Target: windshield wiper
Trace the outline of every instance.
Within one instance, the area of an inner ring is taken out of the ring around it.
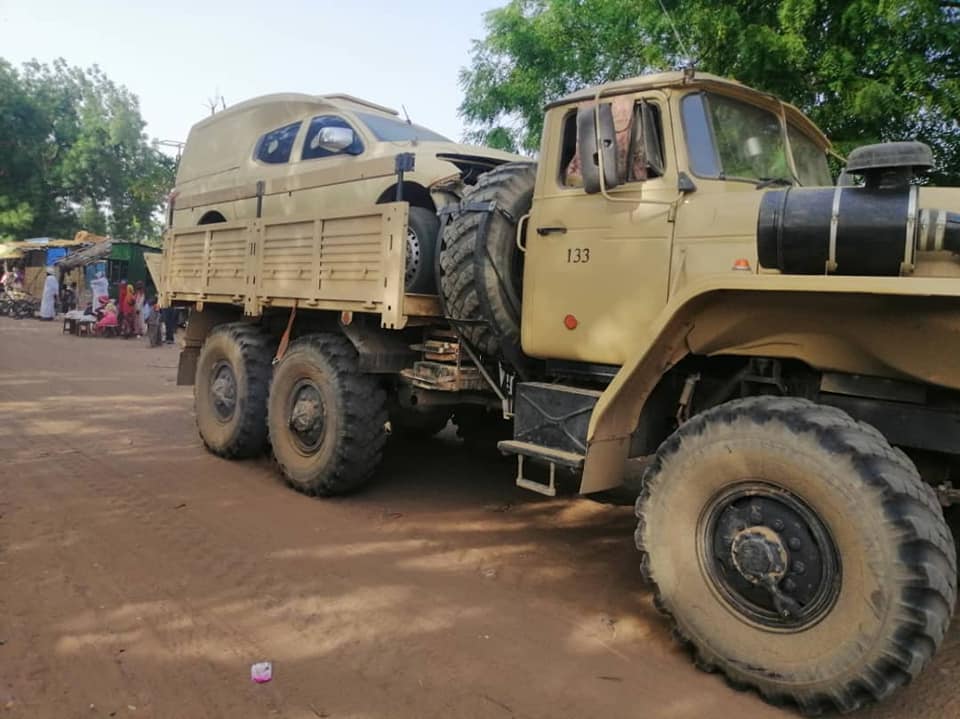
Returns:
[[[764,189],[778,185],[791,186],[796,184],[793,179],[784,177],[774,177],[772,178],[763,178],[758,182],[756,184],[756,189]]]

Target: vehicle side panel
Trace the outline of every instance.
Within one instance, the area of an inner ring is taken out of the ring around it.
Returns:
[[[408,206],[405,202],[369,206],[365,211],[346,214],[311,215],[288,218],[252,220],[170,230],[165,243],[162,302],[224,303],[243,307],[246,315],[259,316],[265,307],[299,307],[303,309],[347,310],[380,314],[384,328],[402,328],[406,323],[403,288],[405,244]]]

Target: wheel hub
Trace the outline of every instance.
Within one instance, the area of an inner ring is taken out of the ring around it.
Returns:
[[[753,621],[780,630],[800,630],[820,620],[832,606],[840,587],[840,562],[836,546],[821,519],[801,500],[791,493],[766,483],[748,482],[729,489],[713,500],[702,525],[702,563],[710,580],[719,592],[736,611]]]
[[[316,450],[322,442],[325,429],[325,409],[319,389],[314,383],[308,380],[301,380],[295,387],[291,395],[291,403],[288,424],[295,440],[302,450],[309,452]]]
[[[731,552],[733,563],[743,578],[755,584],[763,584],[771,579],[778,582],[786,573],[788,565],[787,551],[779,535],[769,528],[760,525],[747,528],[736,534],[731,545]]]
[[[235,376],[230,364],[224,361],[220,361],[213,366],[210,388],[215,413],[221,421],[227,421],[232,418],[236,408],[237,396],[237,385]]]
[[[414,230],[408,226],[407,231],[407,237],[405,255],[405,284],[410,285],[416,277],[421,263],[421,250],[419,238]]]

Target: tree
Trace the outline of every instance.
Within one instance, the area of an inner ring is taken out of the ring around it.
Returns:
[[[471,65],[460,73],[465,96],[459,111],[470,124],[469,139],[532,151],[538,144],[544,104],[576,88],[647,72],[677,67],[693,61],[698,69],[737,79],[796,104],[824,129],[841,152],[872,142],[917,138],[934,146],[940,170],[935,180],[960,184],[960,36],[960,3],[953,0],[789,0],[775,3],[752,0],[669,0],[665,16],[659,0],[514,0],[486,15],[486,37],[474,44]],[[671,18],[678,28],[682,44],[672,29]]]
[[[158,234],[156,214],[173,182],[174,162],[146,139],[136,95],[109,80],[97,66],[85,70],[69,66],[61,59],[50,66],[34,62],[25,64],[19,72],[0,58],[0,139],[0,201],[0,237],[18,237],[34,235],[71,236],[80,228],[130,239],[147,239]]]

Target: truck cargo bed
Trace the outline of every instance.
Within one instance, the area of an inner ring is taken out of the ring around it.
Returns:
[[[400,329],[407,325],[409,318],[418,316],[435,317],[441,315],[438,299],[431,295],[404,295],[404,270],[408,207],[407,202],[379,204],[356,212],[295,218],[259,219],[170,229],[164,245],[162,303],[185,302],[229,304],[243,307],[245,315],[258,316],[268,307],[298,307],[306,309],[379,313],[383,328]]]

